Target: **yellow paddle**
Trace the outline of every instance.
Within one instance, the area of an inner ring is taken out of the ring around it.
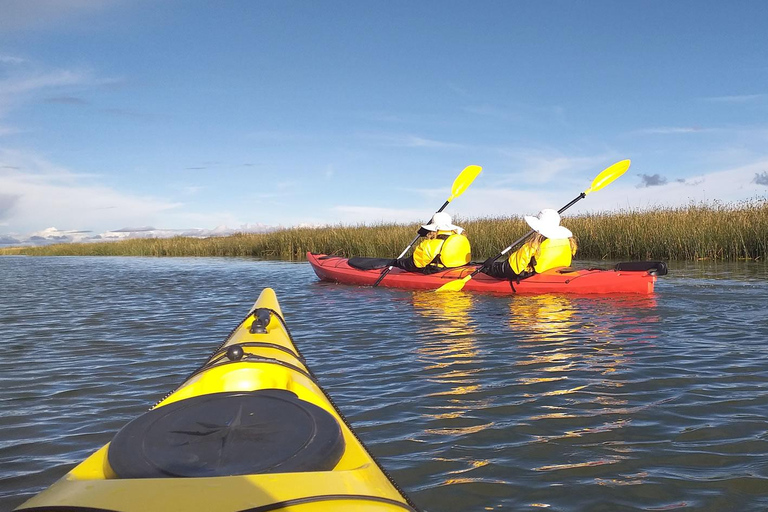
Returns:
[[[451,190],[451,195],[440,208],[436,213],[442,212],[452,200],[463,194],[465,190],[469,187],[482,170],[482,167],[475,165],[470,165],[463,169],[454,181]],[[372,287],[376,287],[392,269],[394,267],[389,265],[381,274]],[[398,259],[403,257],[408,251],[418,240],[422,236],[420,232],[400,255]]]
[[[585,197],[589,193],[600,190],[625,173],[631,164],[629,159],[617,162],[604,170],[596,176],[592,182],[590,187],[565,206],[558,210],[558,213],[562,213],[574,204]],[[469,275],[449,282],[437,289],[438,292],[451,291],[460,291],[464,288],[465,284],[481,271],[506,254],[514,247],[521,243],[536,231],[531,230],[525,235],[508,246],[500,253],[494,257],[487,260],[479,267]]]

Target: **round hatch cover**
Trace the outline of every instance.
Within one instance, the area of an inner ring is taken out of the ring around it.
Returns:
[[[330,470],[338,463],[344,451],[344,439],[336,418],[322,408],[300,399],[291,391],[270,389],[250,392],[233,392],[204,395],[180,401],[154,409],[127,424],[117,434],[109,446],[108,461],[115,473],[121,478],[201,477],[269,473]]]

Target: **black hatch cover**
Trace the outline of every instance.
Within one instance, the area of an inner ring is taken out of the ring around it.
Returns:
[[[320,407],[300,399],[291,391],[271,389],[249,392],[232,392],[204,395],[176,402],[150,411],[130,422],[119,431],[111,443],[108,452],[108,462],[119,478],[205,477],[268,473],[330,470],[338,463],[344,451],[344,440],[339,424],[333,416]]]

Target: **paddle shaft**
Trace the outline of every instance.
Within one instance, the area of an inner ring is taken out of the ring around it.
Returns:
[[[532,230],[511,244],[501,252],[494,257],[487,260],[477,269],[469,275],[473,277],[478,273],[489,266],[497,260],[508,253],[513,248],[526,240],[530,236],[536,232]],[[586,193],[583,192],[573,200],[559,210],[558,209],[558,214],[562,213],[580,200],[586,197]]]
[[[391,270],[392,270],[393,266],[388,266],[381,274],[377,280],[373,285],[373,287],[377,287],[378,285]],[[417,235],[412,241],[398,257],[397,259],[402,258],[419,239],[422,236],[417,234]],[[436,213],[440,213],[449,205],[450,201],[447,200],[437,211]]]

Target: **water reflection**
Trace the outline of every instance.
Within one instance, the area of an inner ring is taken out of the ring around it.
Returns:
[[[631,417],[639,411],[634,404],[635,398],[622,389],[632,382],[636,352],[651,343],[658,335],[659,318],[655,297],[579,297],[543,296],[519,297],[510,302],[509,328],[524,335],[520,338],[521,357],[516,362],[518,370],[516,379],[521,395],[527,399],[529,413],[525,419],[535,430],[531,444],[531,470],[549,472],[573,471],[580,474],[600,466],[617,464],[627,457],[628,446],[621,442],[603,445],[599,449],[581,448],[570,453],[568,463],[544,463],[535,455],[536,445],[572,446],[583,443],[585,439],[601,439],[631,428]],[[650,407],[654,401],[644,401],[642,407]]]
[[[430,291],[414,291],[412,297],[412,304],[415,312],[430,322],[421,322],[428,331],[448,336],[474,334],[475,328],[472,319],[473,302],[476,298],[474,294],[458,292],[454,293],[438,293]]]
[[[490,401],[490,397],[483,395],[481,375],[485,366],[478,346],[476,322],[472,319],[476,296],[468,293],[441,294],[430,291],[417,291],[412,294],[412,304],[415,312],[425,320],[418,322],[422,341],[416,351],[423,365],[425,378],[431,386],[425,397],[424,418],[432,427],[426,428],[424,434],[432,436],[451,436],[460,437],[475,434],[493,425],[487,422],[478,422],[472,411],[482,410]],[[474,465],[478,462],[472,460],[469,464]]]
[[[424,366],[428,381],[441,385],[440,391],[430,396],[452,396],[461,397],[480,388],[480,384],[475,375],[483,369],[477,362],[479,356],[475,331],[475,325],[471,318],[474,296],[466,293],[442,294],[431,291],[413,292],[412,304],[416,313],[425,318],[419,325],[425,340],[416,350]],[[439,414],[435,417],[457,417],[461,412],[454,411]],[[449,384],[448,388],[443,386]]]

